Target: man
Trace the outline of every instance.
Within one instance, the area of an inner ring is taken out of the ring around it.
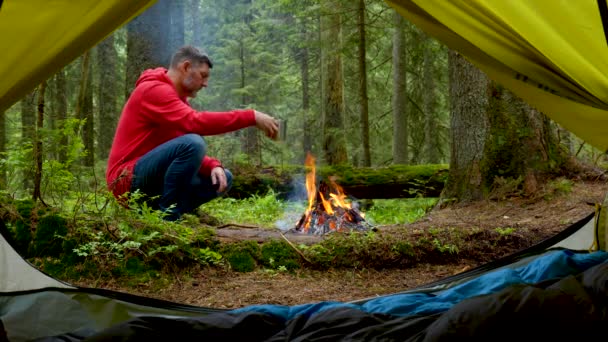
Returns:
[[[109,188],[118,199],[127,192],[141,191],[149,201],[148,205],[166,213],[165,219],[173,221],[203,204],[223,194],[231,188],[232,174],[222,167],[221,162],[206,155],[206,144],[201,136],[226,133],[254,125],[272,139],[276,139],[278,131],[277,119],[256,110],[235,110],[227,112],[198,112],[190,107],[187,98],[194,97],[200,89],[207,86],[213,64],[208,56],[192,46],[184,46],[174,53],[169,70],[161,67],[144,71],[136,82],[136,86],[125,105],[118,124],[108,162],[106,177]]]

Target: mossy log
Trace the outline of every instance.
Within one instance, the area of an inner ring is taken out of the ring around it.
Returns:
[[[316,171],[317,184],[321,181],[327,181],[331,178],[342,187],[347,195],[359,199],[378,199],[428,197],[439,197],[448,175],[448,166],[444,164],[418,165],[412,166],[400,165],[378,168],[361,168],[349,166],[318,167]],[[306,198],[305,178],[307,170],[302,166],[283,166],[279,168],[272,167],[255,170],[251,168],[240,168],[232,170],[234,175],[233,187],[227,196],[235,198],[246,198],[255,195],[263,196],[272,190],[279,199],[299,199]]]

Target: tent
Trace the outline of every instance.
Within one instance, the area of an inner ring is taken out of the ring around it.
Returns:
[[[604,204],[597,204],[595,211],[563,231],[533,247],[457,275],[408,291],[346,303],[322,302],[295,306],[259,305],[227,310],[190,306],[95,288],[82,288],[55,279],[34,268],[13,249],[7,228],[0,221],[0,339],[49,341],[154,340],[220,339],[231,340],[395,340],[428,341],[460,337],[473,337],[479,340],[536,339],[557,339],[593,337],[602,332],[608,317],[608,255],[606,251],[606,212]],[[583,0],[556,3],[548,0],[515,1],[507,0],[484,1],[398,0],[387,2],[409,20],[462,54],[492,77],[589,143],[601,149],[608,148],[608,127],[602,124],[608,119],[608,48],[607,36],[608,8],[605,0]],[[0,2],[0,71],[0,111],[4,110],[56,71],[152,4],[151,0],[81,0],[77,1],[7,0]]]

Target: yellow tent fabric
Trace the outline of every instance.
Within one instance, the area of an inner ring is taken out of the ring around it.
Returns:
[[[602,18],[607,22],[608,10],[606,0],[529,0],[523,1],[505,0],[386,0],[390,5],[411,22],[452,49],[457,51],[491,77],[588,143],[604,151],[608,149],[608,43]]]
[[[111,32],[137,15],[156,0],[3,0],[0,10],[0,112],[6,109],[36,87],[40,83],[103,39]]]

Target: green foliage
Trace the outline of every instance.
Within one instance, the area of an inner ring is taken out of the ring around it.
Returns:
[[[264,196],[254,196],[250,198],[239,200],[231,198],[221,198],[204,204],[201,209],[223,222],[234,222],[254,224],[267,227],[272,227],[279,217],[285,210],[287,204],[283,201],[279,201],[273,192],[271,191]]]
[[[502,236],[507,236],[513,234],[516,230],[516,228],[510,227],[500,228],[502,227],[498,227],[494,230]]]
[[[548,184],[548,188],[553,190],[554,195],[563,195],[571,193],[574,185],[574,181],[564,178],[561,177],[553,180],[550,180]]]
[[[405,224],[414,222],[425,215],[427,212],[435,206],[438,200],[437,198],[415,198],[411,199],[374,200],[373,205],[369,210],[365,212],[365,219],[374,224]]]

